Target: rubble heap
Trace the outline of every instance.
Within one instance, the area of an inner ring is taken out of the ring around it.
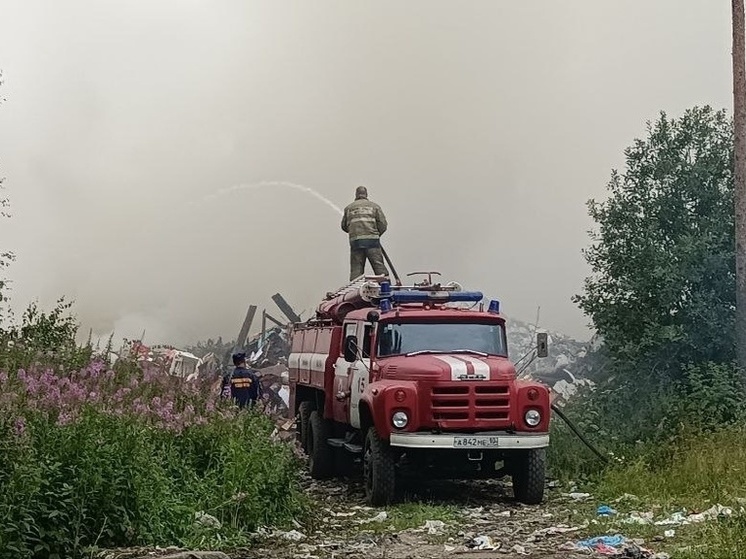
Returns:
[[[541,330],[530,324],[510,318],[507,323],[507,332],[509,353],[519,372],[525,368],[522,374],[544,383],[553,390],[555,398],[562,400],[568,399],[582,386],[593,386],[593,382],[589,377],[593,376],[594,361],[593,357],[601,342],[595,338],[588,342],[582,342],[558,332],[548,332],[549,355],[545,358],[532,360],[532,352],[536,346],[536,333]]]

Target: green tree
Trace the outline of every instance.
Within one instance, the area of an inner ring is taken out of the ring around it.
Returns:
[[[592,244],[583,253],[592,270],[582,292],[573,299],[590,318],[604,341],[604,371],[597,379],[601,386],[570,410],[582,426],[605,440],[633,444],[640,440],[660,442],[685,424],[690,428],[708,428],[743,419],[745,409],[743,388],[735,365],[735,283],[733,147],[733,123],[726,113],[706,106],[689,109],[679,118],[670,118],[663,112],[655,122],[647,122],[645,138],[635,140],[625,151],[626,165],[622,172],[613,170],[608,185],[609,196],[604,201],[590,200],[587,207],[597,226],[591,233]]]
[[[593,272],[585,281],[583,294],[575,297],[575,301],[590,317],[614,357],[647,375],[654,369],[674,378],[683,377],[686,365],[708,362],[729,362],[734,356],[735,269],[733,195],[733,126],[724,111],[715,111],[708,106],[689,109],[680,119],[671,119],[663,112],[655,123],[647,125],[647,138],[637,140],[625,151],[626,168],[622,174],[614,170],[608,185],[610,197],[603,202],[589,201],[589,212],[599,229],[591,233],[593,244],[583,253]]]

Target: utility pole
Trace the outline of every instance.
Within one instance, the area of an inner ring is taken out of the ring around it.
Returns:
[[[746,60],[746,52],[744,14],[744,0],[732,0],[732,51],[733,73],[734,115],[734,184],[736,275],[736,350],[737,360],[746,385]]]

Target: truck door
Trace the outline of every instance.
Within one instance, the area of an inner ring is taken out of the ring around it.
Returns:
[[[357,326],[358,355],[356,361],[352,364],[351,373],[352,377],[350,391],[351,391],[350,422],[353,427],[360,428],[360,402],[362,395],[370,381],[370,370],[371,366],[370,351],[370,344],[372,329],[372,325],[361,322]]]
[[[346,423],[350,417],[350,376],[353,364],[347,362],[344,358],[344,340],[350,335],[357,335],[357,322],[350,322],[343,325],[342,342],[334,366],[334,410],[335,408],[334,416],[337,421]]]

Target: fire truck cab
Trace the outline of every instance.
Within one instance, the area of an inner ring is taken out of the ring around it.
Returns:
[[[510,474],[516,500],[532,505],[542,501],[545,483],[545,450],[549,443],[550,399],[545,385],[516,379],[515,365],[509,360],[504,318],[499,314],[499,301],[490,301],[485,311],[481,292],[465,291],[457,283],[433,284],[431,274],[426,281],[408,286],[394,286],[383,278],[364,277],[327,296],[318,308],[314,319],[293,325],[289,363],[290,400],[289,413],[297,417],[298,437],[308,459],[311,476],[318,479],[347,474],[353,466],[361,463],[367,501],[375,506],[391,503],[409,475],[454,478],[499,478]],[[547,345],[540,343],[536,354],[546,357]]]

